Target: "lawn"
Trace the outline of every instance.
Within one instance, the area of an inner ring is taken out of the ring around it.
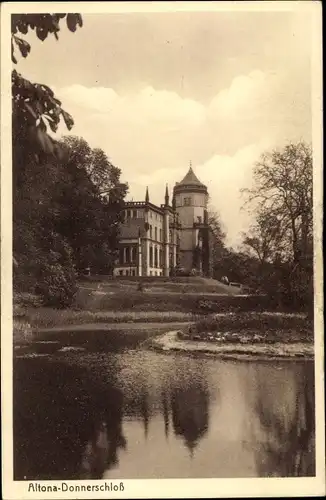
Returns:
[[[286,343],[305,342],[312,343],[314,339],[313,321],[302,314],[289,314],[258,312],[246,312],[242,313],[210,316],[205,318],[200,318],[186,330],[180,333],[180,339],[221,343],[219,342],[248,343],[272,343],[281,342]]]

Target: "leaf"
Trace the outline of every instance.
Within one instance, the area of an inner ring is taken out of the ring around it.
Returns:
[[[46,132],[39,127],[37,127],[36,132],[36,137],[37,141],[44,153],[54,154],[54,145],[52,141]]]
[[[58,128],[58,125],[53,121],[49,121],[49,125],[52,131],[52,132],[56,133]]]
[[[28,26],[26,22],[21,18],[19,23],[18,25],[18,29],[21,33],[26,34],[27,34],[28,30]]]
[[[81,28],[83,25],[83,20],[81,15],[80,14],[76,14],[77,19],[77,23]]]
[[[25,101],[24,104],[25,107],[32,117],[36,120],[38,116],[35,112],[30,104]]]
[[[29,53],[30,53],[31,47],[29,43],[22,39],[14,35],[14,37],[13,37],[21,53],[22,57],[26,58]]]
[[[44,108],[42,104],[38,99],[34,104],[37,111],[40,115],[42,115],[44,111]]]
[[[67,18],[66,20],[68,29],[72,32],[75,32],[76,30],[76,26],[78,21],[76,15],[77,14],[67,14]]]
[[[50,94],[51,97],[55,96],[54,95],[53,91],[48,86],[44,84],[41,84],[41,88]]]
[[[71,130],[74,124],[73,117],[72,119],[71,115],[63,110],[61,112],[67,128],[68,128],[69,132]]]
[[[38,38],[42,41],[43,41],[47,38],[48,32],[43,29],[44,28],[37,27],[36,32]]]

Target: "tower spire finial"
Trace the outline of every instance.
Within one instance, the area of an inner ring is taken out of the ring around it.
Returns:
[[[165,197],[165,206],[169,206],[169,197],[168,184],[166,184]]]
[[[148,186],[146,187],[145,202],[148,203],[149,203],[149,193]]]

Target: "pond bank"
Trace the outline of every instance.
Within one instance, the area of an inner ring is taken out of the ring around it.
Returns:
[[[218,345],[214,343],[204,341],[182,340],[178,337],[179,331],[170,331],[161,336],[146,340],[143,345],[153,349],[168,352],[179,352],[195,354],[205,354],[214,356],[225,359],[238,359],[249,360],[253,359],[274,360],[280,359],[289,360],[314,360],[314,348],[313,344],[300,342],[292,343],[285,343],[277,342],[273,344],[245,344],[225,343]]]

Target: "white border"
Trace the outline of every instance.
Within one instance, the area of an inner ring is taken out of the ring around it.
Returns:
[[[313,131],[314,185],[315,298],[315,321],[316,424],[316,478],[229,479],[123,480],[124,492],[110,492],[110,498],[194,498],[295,496],[300,497],[321,495],[325,494],[325,447],[324,400],[323,315],[322,210],[323,204],[322,123],[322,16],[321,3],[308,1],[270,1],[266,2],[125,2],[121,3],[89,2],[4,3],[1,7],[1,166],[1,293],[2,361],[1,365],[2,397],[2,464],[3,498],[17,500],[21,499],[98,498],[108,498],[108,493],[81,493],[69,494],[62,492],[56,494],[44,493],[28,493],[28,482],[13,482],[12,403],[12,256],[11,137],[11,91],[10,72],[11,68],[10,49],[10,15],[14,12],[79,12],[83,13],[201,11],[300,11],[305,10],[312,13],[313,22],[312,57],[312,109]],[[101,481],[67,481],[68,485],[79,484],[101,484]],[[39,484],[58,485],[58,481],[40,481]]]

